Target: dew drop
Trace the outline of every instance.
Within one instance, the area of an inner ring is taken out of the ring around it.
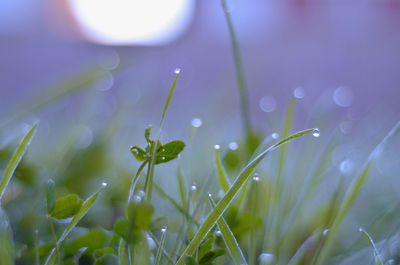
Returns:
[[[237,150],[239,146],[238,145],[236,142],[230,142],[228,146],[230,150]]]
[[[202,120],[199,118],[193,118],[191,121],[191,123],[192,127],[197,128],[201,127],[202,125]]]
[[[348,87],[344,86],[337,87],[333,94],[333,100],[335,103],[337,105],[341,107],[348,107],[352,105],[353,101],[353,94],[352,90]]]
[[[216,230],[215,235],[217,236],[221,236],[222,234],[220,230]]]
[[[167,226],[163,226],[162,225],[161,232],[165,233],[167,230]]]
[[[260,107],[262,111],[267,112],[271,112],[275,110],[277,104],[275,98],[271,96],[265,96],[261,98],[259,102],[259,107]]]
[[[177,75],[181,73],[181,68],[176,68],[174,71],[175,74]]]
[[[353,167],[353,163],[350,159],[346,159],[342,161],[339,165],[339,169],[342,174],[346,176],[350,175],[352,171]]]
[[[316,128],[312,131],[312,135],[317,138],[318,137],[320,136],[320,130],[317,128]]]
[[[162,160],[165,160],[167,158],[163,157],[162,156]]]
[[[329,229],[326,229],[322,231],[322,235],[325,236],[326,236],[329,231]]]
[[[153,239],[148,235],[146,235],[146,237],[149,248],[153,250],[154,248],[155,250],[157,246]]]
[[[256,173],[253,177],[253,181],[258,182],[260,181],[260,176],[257,174]]]
[[[259,260],[259,264],[262,265],[272,265],[274,261],[275,257],[274,258],[274,254],[270,253],[262,253],[261,255],[260,253]]]
[[[193,191],[196,191],[197,189],[197,185],[196,184],[192,184],[190,188],[192,192]]]
[[[300,99],[304,98],[305,94],[304,89],[301,87],[297,87],[293,92],[294,97],[298,99]]]
[[[212,198],[212,195],[209,191],[208,193],[208,197],[211,198]]]
[[[277,139],[279,138],[279,134],[275,132],[271,134],[271,137],[276,140]]]
[[[139,190],[137,193],[138,196],[143,197],[145,196],[145,192],[143,190]]]
[[[104,181],[101,183],[102,187],[107,187],[108,185],[109,184],[105,181]]]
[[[214,144],[214,149],[217,150],[219,150],[221,148],[220,145],[216,144],[215,146]]]

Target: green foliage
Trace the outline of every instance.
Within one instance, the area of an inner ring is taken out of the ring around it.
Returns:
[[[70,194],[56,200],[54,206],[53,210],[50,213],[51,217],[55,218],[56,219],[65,219],[74,216],[80,209],[82,205],[83,201],[83,200],[79,198],[76,194]]]

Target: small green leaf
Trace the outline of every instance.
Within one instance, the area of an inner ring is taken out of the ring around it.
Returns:
[[[178,157],[179,153],[181,153],[185,146],[185,143],[181,141],[177,140],[175,140],[163,145],[159,148],[158,149],[156,156],[155,164],[165,163],[174,159]]]
[[[66,255],[71,255],[76,254],[79,250],[80,249],[85,247],[87,248],[86,253],[90,254],[97,249],[104,248],[108,240],[108,236],[107,235],[104,231],[99,228],[96,228],[91,230],[83,235],[79,236],[71,241],[66,242],[64,249]]]
[[[77,224],[86,214],[94,203],[101,192],[107,185],[107,183],[103,182],[101,188],[100,188],[93,194],[87,199],[84,201],[82,205],[78,211],[74,216],[69,224],[62,234],[57,242],[57,245],[60,246],[64,241],[71,231]],[[45,265],[50,265],[54,264],[55,260],[55,256],[56,248],[53,248],[51,252],[47,258],[45,262]]]
[[[132,222],[134,227],[140,229],[147,229],[151,226],[152,220],[152,216],[154,212],[154,207],[149,203],[145,201],[142,201],[138,203],[130,203],[129,207],[128,208],[128,219]]]
[[[145,129],[145,133],[144,135],[147,142],[149,143],[151,142],[150,138],[151,130],[153,127],[154,126],[150,125]]]
[[[56,187],[54,181],[51,179],[49,179],[47,183],[46,196],[47,209],[47,213],[50,214],[53,210],[55,205],[56,199]]]
[[[50,213],[51,217],[55,218],[56,219],[65,219],[74,216],[80,209],[82,205],[83,201],[75,194],[70,194],[56,200],[53,210]]]
[[[104,247],[106,248],[101,248],[94,251],[94,255],[97,257],[100,257],[106,254],[113,254],[115,255],[116,253],[114,249],[110,247]]]
[[[148,159],[148,155],[145,151],[140,148],[136,146],[132,146],[130,149],[131,152],[138,162],[139,161],[146,161],[144,160]]]
[[[111,265],[118,264],[119,262],[118,257],[116,255],[110,254],[105,254],[100,258],[95,261],[93,265]]]

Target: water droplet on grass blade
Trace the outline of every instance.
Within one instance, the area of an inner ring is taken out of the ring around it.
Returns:
[[[317,128],[315,128],[312,133],[313,136],[315,137],[319,137],[320,135],[320,130]]]
[[[167,230],[167,226],[163,226],[162,225],[161,232],[165,233]]]
[[[101,183],[102,187],[107,187],[108,185],[109,184],[105,181],[104,181]]]
[[[196,191],[197,189],[197,185],[196,184],[192,184],[190,188],[192,192],[193,191]]]
[[[211,199],[212,195],[209,191],[208,193],[208,197],[210,197]]]
[[[219,150],[221,148],[220,145],[216,144],[215,146],[214,144],[214,149],[217,150]]]
[[[259,264],[262,265],[272,265],[274,261],[275,258],[273,254],[271,253],[262,253],[261,255],[260,253],[259,260]]]
[[[258,182],[260,181],[260,176],[257,174],[256,173],[253,177],[253,181]]]
[[[322,235],[325,236],[326,236],[329,231],[329,229],[326,229],[322,231]]]
[[[271,136],[272,138],[276,140],[277,139],[279,138],[279,134],[275,132],[276,133],[272,133]]]
[[[217,236],[221,236],[222,234],[220,230],[216,230],[215,235]]]
[[[228,144],[230,150],[237,150],[238,148],[238,144],[235,142],[230,142],[229,145]]]
[[[201,127],[202,123],[202,120],[198,118],[193,118],[191,121],[191,125],[196,128],[197,128]]]
[[[174,71],[175,74],[177,75],[181,73],[181,68],[176,68]]]
[[[304,98],[305,94],[304,89],[301,87],[297,87],[293,92],[294,97],[298,99],[300,99]]]

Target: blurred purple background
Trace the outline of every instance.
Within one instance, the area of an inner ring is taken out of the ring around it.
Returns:
[[[328,103],[347,113],[351,117],[362,117],[371,113],[384,113],[387,119],[394,121],[399,118],[400,108],[399,100],[400,68],[400,0],[325,0],[321,1],[305,0],[251,0],[230,0],[231,12],[239,40],[246,73],[253,119],[264,114],[259,106],[261,97],[270,96],[263,104],[271,104],[274,111],[284,112],[284,106],[295,88],[302,87],[305,94],[303,110],[307,113],[320,98],[329,98]],[[45,0],[3,0],[0,4],[0,54],[1,88],[0,109],[2,113],[20,107],[21,102],[29,101],[32,96],[66,77],[99,63],[104,58],[118,55],[125,66],[114,74],[112,93],[124,90],[132,93],[132,102],[138,95],[148,103],[162,102],[172,80],[175,67],[182,67],[182,76],[171,111],[186,121],[196,116],[204,118],[213,113],[239,120],[237,88],[234,65],[228,32],[220,2],[213,0],[196,1],[193,16],[184,33],[168,44],[156,46],[108,46],[91,43],[73,36],[64,28],[71,28],[64,10]],[[346,108],[334,105],[333,94],[338,87],[345,87],[344,94],[338,94]],[[160,90],[162,97],[157,96]]]

